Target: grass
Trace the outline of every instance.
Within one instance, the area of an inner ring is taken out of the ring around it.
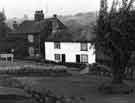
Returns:
[[[99,93],[97,89],[102,82],[110,80],[107,78],[102,78],[102,79],[98,77],[98,78],[94,76],[71,76],[73,77],[68,77],[64,78],[60,77],[61,78],[46,77],[48,78],[44,77],[34,78],[35,77],[27,78],[28,77],[21,78],[17,78],[21,81],[26,83],[25,84],[31,85],[34,88],[39,91],[44,92],[47,90],[45,89],[51,89],[57,96],[61,96],[63,95],[67,97],[75,96],[74,97],[76,98],[81,97],[85,97],[86,99],[86,103],[134,103],[135,99],[134,96],[135,96],[134,94],[126,95],[107,95]]]
[[[18,88],[19,87],[22,85],[21,82],[14,78],[10,76],[6,75],[0,75],[0,103],[33,103],[31,99],[27,93],[25,93],[25,91]]]
[[[13,75],[12,76],[4,75],[6,76],[1,75],[0,78],[0,86],[9,87],[17,87],[17,88],[22,84],[23,84],[27,85],[36,90],[44,93],[48,89],[49,89],[55,93],[55,95],[59,96],[63,96],[69,97],[73,96],[76,98],[81,97],[85,97],[87,101],[82,103],[134,103],[135,99],[135,93],[134,93],[127,95],[108,95],[99,93],[97,88],[104,82],[106,81],[110,81],[110,78],[106,77],[102,77],[91,75],[81,75],[83,76],[78,75],[78,71],[73,71],[75,72],[72,76],[62,77],[64,76],[58,77],[56,79],[56,77],[34,76],[30,77],[26,76],[22,77],[18,77]],[[35,103],[24,99],[22,98],[24,97],[17,97],[16,99],[17,103]],[[15,96],[10,96],[9,95],[10,101],[4,102],[0,100],[0,103],[11,103],[15,103],[15,98],[17,96],[13,95]],[[126,81],[128,84],[134,87],[135,87],[135,85],[134,81]],[[53,65],[54,66],[49,65],[44,65],[44,68],[53,67],[55,66]],[[19,65],[19,63],[26,64],[28,64],[24,62],[20,62],[16,64]],[[28,63],[29,65],[34,64],[32,63]],[[13,102],[11,100],[14,100]],[[15,89],[14,91],[16,91]]]
[[[134,93],[129,95],[108,95],[99,93],[97,89],[104,81],[109,81],[110,79],[106,77],[98,77],[90,75],[85,75],[81,76],[77,75],[74,75],[70,77],[56,77],[58,78],[52,77],[9,77],[7,76],[2,78],[2,75],[0,81],[0,85],[7,87],[12,87],[22,85],[18,83],[22,82],[21,83],[29,86],[36,90],[44,93],[48,88],[56,94],[54,95],[61,96],[65,95],[63,96],[69,97],[74,96],[75,98],[84,97],[86,98],[86,102],[84,103],[134,103],[135,99],[134,97],[135,95]],[[23,103],[32,103],[27,101],[29,100],[22,99],[24,98],[22,97],[18,97],[16,98],[15,96],[9,96],[10,101],[11,100],[15,100],[15,97],[16,99],[16,101],[24,101]],[[130,82],[130,85],[135,86],[135,84],[132,82]],[[13,103],[11,102],[1,102],[0,100],[0,103]],[[20,102],[21,103],[23,102]]]

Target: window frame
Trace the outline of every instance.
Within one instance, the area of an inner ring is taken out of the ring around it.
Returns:
[[[54,54],[54,60],[57,61],[61,61],[61,54]]]
[[[30,43],[34,43],[34,35],[30,34],[28,34],[28,42]],[[32,36],[32,40],[31,38]]]
[[[88,54],[81,54],[80,57],[80,62],[83,63],[88,63],[89,59],[88,61]]]
[[[31,57],[35,56],[35,48],[32,46],[31,46],[28,48],[29,52],[29,56],[33,56]]]
[[[88,51],[88,43],[80,43],[80,50],[83,51]]]
[[[53,21],[52,24],[52,26],[53,30],[57,30],[59,27],[59,25],[57,21]]]
[[[54,49],[61,49],[61,47],[60,42],[54,42]]]

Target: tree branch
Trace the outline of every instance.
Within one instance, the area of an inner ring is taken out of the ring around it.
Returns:
[[[133,4],[135,1],[135,0],[130,0],[129,5],[128,3],[127,10],[129,11],[133,5]]]

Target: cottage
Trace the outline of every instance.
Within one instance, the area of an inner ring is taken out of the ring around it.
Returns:
[[[56,62],[69,63],[79,63],[77,64],[83,63],[87,63],[91,64],[96,62],[95,45],[89,40],[92,39],[87,37],[87,35],[85,39],[85,37],[80,39],[76,40],[75,39],[71,33],[69,32],[67,31],[69,30],[63,30],[65,31],[61,31],[54,34],[48,38],[49,39],[45,41],[45,60],[50,61]]]
[[[69,42],[71,41],[67,42],[56,42],[46,41],[45,44],[45,59],[51,61],[58,62],[77,63],[88,63],[90,64],[95,63],[95,49],[94,45],[91,44],[91,42]]]

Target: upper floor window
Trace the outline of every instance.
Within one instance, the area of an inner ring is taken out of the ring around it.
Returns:
[[[88,44],[86,43],[81,43],[81,51],[88,51]]]
[[[52,25],[53,32],[56,32],[58,30],[59,26],[57,22],[58,21],[54,21],[53,20]]]
[[[28,41],[31,43],[35,42],[34,41],[34,36],[32,35],[28,35]]]
[[[54,49],[60,49],[60,43],[59,42],[55,42],[54,45]]]

